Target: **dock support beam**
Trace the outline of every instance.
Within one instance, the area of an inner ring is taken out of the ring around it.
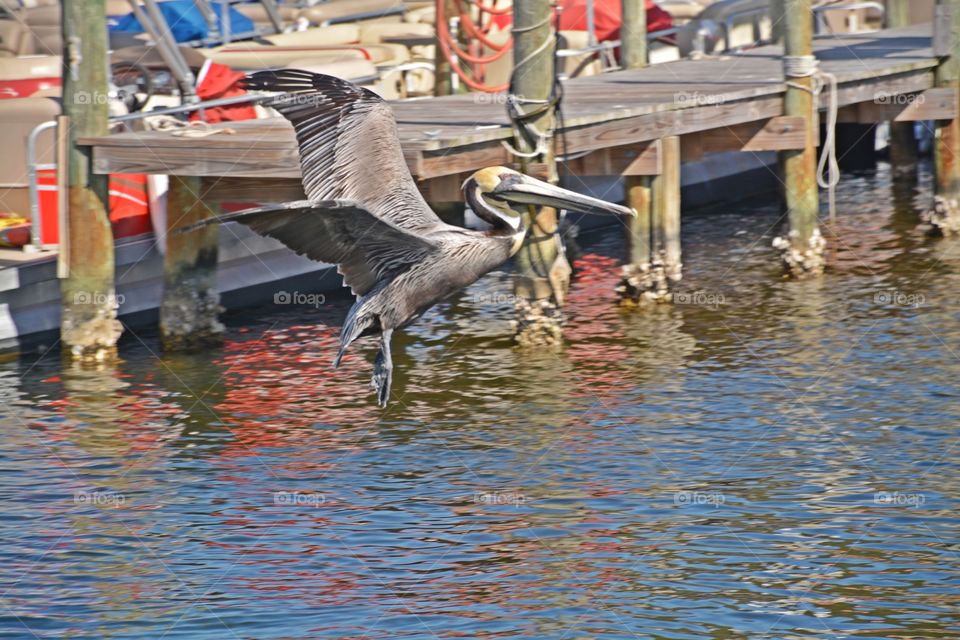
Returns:
[[[553,33],[551,21],[552,6],[549,0],[515,0],[513,9],[514,31],[514,64],[511,101],[515,110],[511,115],[515,131],[514,145],[523,155],[540,151],[539,155],[530,158],[519,157],[523,172],[530,172],[530,162],[546,162],[546,179],[556,183],[557,177],[552,141],[554,126],[555,79]],[[516,256],[518,271],[515,281],[517,316],[516,342],[525,346],[560,343],[561,337],[561,308],[568,289],[571,270],[559,236],[557,211],[551,207],[531,208],[524,221],[529,231],[526,241]]]
[[[808,72],[815,64],[812,48],[813,17],[810,0],[785,0],[784,67],[787,86],[784,102],[786,116],[799,116],[807,119],[806,140],[803,150],[790,150],[781,152],[780,157],[783,170],[788,223],[788,238],[776,238],[773,245],[781,251],[781,256],[788,273],[796,278],[822,274],[824,266],[824,255],[825,242],[818,227],[819,202],[817,186],[817,112],[815,108],[813,91],[814,81],[813,74]]]
[[[177,229],[203,220],[213,213],[201,200],[202,184],[201,178],[171,176],[167,200],[166,251],[164,257],[164,287],[160,310],[160,329],[162,346],[167,350],[177,350],[221,344],[224,327],[216,318],[221,310],[216,283],[219,227],[212,225],[185,233],[178,233]]]
[[[947,120],[938,121],[934,150],[934,158],[936,178],[934,208],[924,216],[932,226],[934,232],[943,235],[952,235],[960,233],[960,117]],[[938,0],[935,19],[935,29],[942,29],[948,32],[935,35],[935,49],[941,60],[936,72],[936,87],[942,88],[960,89],[960,0]]]
[[[68,137],[68,226],[60,230],[60,240],[69,255],[68,272],[61,285],[62,299],[61,340],[65,354],[77,361],[101,361],[115,357],[117,341],[122,331],[117,315],[113,235],[108,213],[107,176],[92,174],[91,148],[76,146],[77,137],[106,135],[108,131],[107,92],[107,44],[105,0],[64,0],[62,4],[63,66],[63,110],[70,123]]]

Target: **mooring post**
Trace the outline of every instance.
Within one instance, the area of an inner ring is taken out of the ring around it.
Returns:
[[[651,272],[652,250],[652,230],[653,176],[624,176],[624,190],[626,203],[637,212],[637,217],[627,221],[628,263],[624,265],[621,281],[617,288],[623,303],[629,305],[651,301],[652,292],[656,290]],[[622,15],[621,34],[621,65],[626,69],[638,69],[646,67],[648,62],[646,16],[644,0],[621,0]]]
[[[167,198],[166,250],[164,256],[164,286],[160,310],[160,329],[162,346],[169,351],[219,344],[222,340],[223,326],[216,317],[221,310],[216,283],[216,274],[218,255],[218,225],[211,225],[184,233],[177,232],[179,228],[198,222],[212,215],[212,210],[202,201],[203,183],[199,177],[171,176]]]
[[[934,209],[925,216],[935,232],[944,235],[952,235],[960,232],[960,117],[949,120],[938,121],[934,150],[934,160],[936,177]],[[935,80],[937,87],[953,89],[956,95],[960,89],[960,0],[938,0],[936,7],[934,44],[935,52],[940,58]]]
[[[62,0],[63,69],[63,113],[69,120],[68,147],[68,225],[60,230],[60,241],[66,248],[69,258],[67,277],[61,282],[62,302],[61,338],[64,352],[77,361],[99,361],[115,356],[117,341],[123,329],[116,317],[118,306],[115,291],[113,234],[108,214],[107,176],[92,173],[91,148],[76,145],[78,137],[107,135],[108,129],[107,33],[105,0]]]
[[[915,174],[917,166],[917,142],[914,132],[914,122],[898,122],[890,121],[889,125],[890,129],[889,152],[889,158],[893,174]],[[886,0],[886,27],[891,28],[904,27],[910,24],[908,0]]]
[[[784,20],[785,10],[784,4],[785,0],[770,0],[771,42],[778,44],[782,44],[785,30]]]
[[[679,136],[669,136],[661,139],[661,151],[662,173],[656,180],[654,190],[654,214],[653,218],[654,236],[659,246],[659,253],[657,260],[662,268],[667,288],[671,289],[682,278],[681,249],[681,147]],[[671,293],[667,299],[673,299]]]
[[[434,84],[434,95],[438,97],[453,94],[452,78],[453,70],[443,51],[440,41],[441,35],[440,29],[436,29]],[[443,19],[449,24],[450,17],[457,11],[457,4],[455,0],[436,0],[436,13],[437,19]]]
[[[621,41],[621,66],[626,69],[639,69],[647,66],[648,62],[646,13],[644,0],[621,0],[622,17],[620,33]]]
[[[515,131],[514,145],[521,154],[520,163],[523,170],[529,171],[532,162],[546,163],[546,178],[554,183],[557,177],[552,141],[554,126],[555,91],[554,36],[552,24],[552,6],[549,0],[515,0],[513,8],[514,60],[508,109]],[[547,207],[531,208],[524,220],[529,230],[526,242],[516,256],[518,273],[515,279],[515,290],[518,315],[517,340],[521,345],[554,344],[561,340],[560,312],[569,284],[570,268],[559,237],[557,210]]]
[[[818,115],[814,102],[814,77],[816,66],[812,45],[813,17],[810,0],[786,0],[784,7],[784,73],[787,86],[784,101],[786,116],[801,116],[807,120],[805,145],[802,150],[782,151],[780,156],[783,173],[788,222],[788,238],[775,238],[774,246],[779,249],[788,274],[798,277],[821,274],[823,270],[825,241],[820,233],[818,222],[819,205],[816,174],[817,170]]]

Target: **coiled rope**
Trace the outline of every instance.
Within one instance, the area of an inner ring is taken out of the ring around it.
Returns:
[[[493,53],[486,55],[475,54],[462,48],[456,37],[451,33],[448,21],[449,17],[445,13],[445,0],[436,0],[436,26],[439,46],[450,67],[468,87],[476,91],[495,93],[507,91],[509,83],[493,86],[488,85],[479,80],[483,73],[483,66],[501,58],[512,49],[513,39],[501,44],[493,42],[488,36],[491,24],[489,20],[484,26],[484,15],[504,15],[512,12],[512,7],[499,8],[465,0],[455,0],[459,22],[468,36],[474,40],[474,44],[492,49]],[[469,72],[460,65],[461,59],[470,65]],[[477,10],[477,21],[471,14],[471,6]]]
[[[826,87],[828,98],[827,121],[824,145],[819,158],[817,169],[817,184],[828,191],[829,218],[832,224],[836,222],[836,212],[835,191],[840,179],[840,172],[836,152],[836,129],[838,114],[838,103],[837,80],[835,75],[819,69],[819,62],[815,56],[784,56],[783,60],[786,85],[812,93],[814,116],[819,114],[819,97]],[[791,78],[813,78],[813,88],[788,80]]]
[[[525,160],[545,155],[550,149],[550,143],[553,136],[553,131],[542,132],[534,125],[534,121],[544,113],[557,107],[560,102],[562,92],[556,72],[550,96],[546,99],[530,99],[516,94],[512,82],[513,77],[521,76],[528,72],[527,66],[549,49],[553,49],[555,70],[557,61],[556,56],[558,40],[555,30],[551,30],[549,36],[535,49],[514,65],[506,103],[508,115],[517,138],[522,138],[533,151],[525,152],[517,149],[506,140],[502,140],[501,144],[515,157]],[[554,20],[554,15],[548,15],[545,19],[531,26],[519,28],[513,25],[512,35],[538,29]]]

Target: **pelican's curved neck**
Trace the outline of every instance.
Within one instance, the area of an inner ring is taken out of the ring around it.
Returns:
[[[474,180],[470,179],[464,185],[463,191],[466,202],[477,216],[492,225],[499,232],[505,232],[505,235],[514,235],[525,230],[522,216],[518,215],[513,210],[509,213],[502,208],[491,203],[484,197],[479,185]],[[501,207],[507,207],[506,203],[502,203]]]

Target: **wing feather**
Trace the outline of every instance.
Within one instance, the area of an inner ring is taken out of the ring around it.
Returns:
[[[373,215],[357,202],[339,200],[313,201],[303,200],[284,204],[259,207],[213,217],[179,230],[183,232],[209,224],[234,221],[244,224],[259,234],[274,238],[300,254],[320,262],[336,264],[340,273],[344,276],[344,284],[350,287],[355,295],[363,296],[379,282],[388,280],[425,259],[438,248],[434,243]]]
[[[265,104],[274,108],[293,124],[297,136],[304,189],[310,200],[353,200],[376,216],[404,229],[419,230],[442,224],[421,195],[407,167],[399,140],[392,110],[384,100],[372,92],[339,78],[295,69],[259,71],[248,76],[246,86],[251,89],[285,93]]]

